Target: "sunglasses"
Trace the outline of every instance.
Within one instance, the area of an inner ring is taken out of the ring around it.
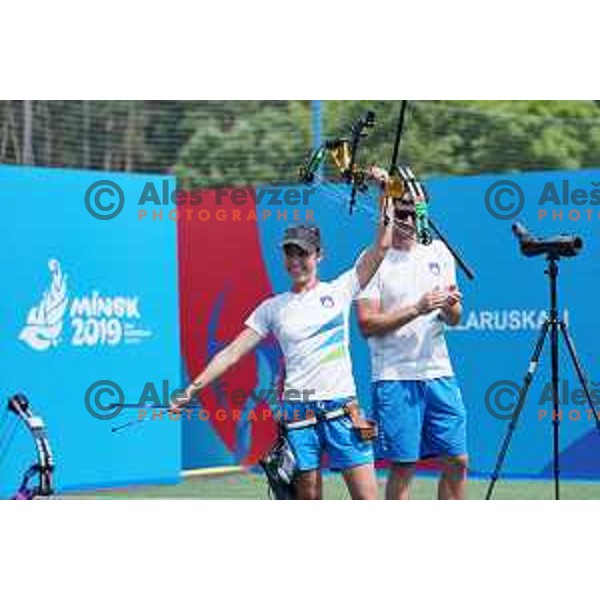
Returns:
[[[399,220],[406,220],[410,217],[414,218],[415,216],[415,212],[414,210],[406,209],[395,209],[394,214],[395,218]]]
[[[304,249],[299,246],[292,244],[286,244],[283,249],[285,256],[288,258],[300,258],[304,259],[309,257],[311,253]]]

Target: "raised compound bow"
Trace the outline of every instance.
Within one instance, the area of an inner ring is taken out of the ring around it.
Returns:
[[[433,241],[432,232],[444,243],[469,280],[474,278],[474,273],[432,220],[428,208],[430,197],[425,187],[415,175],[410,166],[399,164],[399,151],[405,127],[408,100],[401,102],[387,182],[383,185],[383,193],[389,200],[414,206],[417,243],[428,245]],[[352,185],[348,211],[352,214],[356,201],[357,192],[367,192],[370,169],[358,166],[357,159],[359,144],[367,135],[368,130],[374,128],[376,119],[374,111],[367,111],[352,126],[350,138],[343,138],[327,141],[313,151],[307,163],[300,170],[300,178],[303,183],[309,184],[317,180],[321,166],[329,153],[343,180]],[[406,227],[396,219],[393,225],[400,229]]]

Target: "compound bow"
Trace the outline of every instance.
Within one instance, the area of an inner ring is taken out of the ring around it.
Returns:
[[[388,178],[383,188],[384,196],[401,205],[404,203],[414,208],[417,241],[421,244],[428,245],[433,241],[432,231],[444,243],[468,279],[474,279],[474,273],[431,219],[428,208],[430,198],[425,188],[408,165],[398,165],[399,151],[405,124],[408,101],[403,100],[401,104]],[[319,171],[329,152],[335,165],[341,173],[343,180],[352,185],[349,209],[351,215],[355,206],[357,192],[367,192],[367,183],[372,170],[359,167],[357,163],[357,154],[360,141],[367,136],[367,130],[375,126],[375,114],[369,110],[352,125],[351,138],[341,138],[325,142],[312,153],[306,165],[300,168],[300,178],[303,183],[312,184],[319,176]],[[394,226],[401,229],[406,227],[401,221],[395,219]]]
[[[21,500],[29,500],[39,497],[48,497],[53,494],[52,479],[54,467],[53,458],[44,423],[40,417],[33,414],[30,403],[24,394],[19,393],[8,399],[6,417],[3,426],[0,430],[0,464],[7,455],[9,448],[14,438],[19,421],[23,423],[31,434],[34,441],[38,460],[26,470],[18,488],[12,499]],[[11,419],[11,413],[15,415],[15,419]],[[37,477],[37,481],[33,480]]]

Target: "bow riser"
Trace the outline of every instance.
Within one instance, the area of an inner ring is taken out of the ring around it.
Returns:
[[[29,401],[23,394],[19,393],[8,399],[7,409],[24,423],[33,438],[38,459],[36,463],[28,468],[23,477],[20,486],[13,499],[33,499],[37,497],[48,497],[53,495],[52,478],[54,467],[54,462],[44,423],[40,417],[33,414]],[[31,486],[31,481],[37,476],[37,485]]]

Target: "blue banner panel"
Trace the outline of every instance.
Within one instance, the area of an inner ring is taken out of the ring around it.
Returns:
[[[0,296],[0,355],[2,359],[0,399],[22,391],[45,422],[56,462],[55,483],[58,490],[106,487],[138,483],[179,481],[181,463],[180,422],[149,422],[114,433],[110,428],[138,417],[138,410],[127,407],[111,420],[93,417],[93,410],[103,418],[119,408],[110,404],[122,402],[134,406],[143,401],[158,402],[180,385],[180,357],[178,316],[176,222],[167,217],[168,206],[150,206],[165,211],[164,218],[151,220],[140,216],[140,198],[163,198],[165,190],[176,188],[174,178],[130,174],[0,166],[0,199],[4,215],[0,227],[0,270],[3,275],[3,292]],[[24,469],[35,460],[33,441],[19,426],[0,464],[0,493],[3,498],[13,492]],[[3,399],[0,414],[6,417]]]

